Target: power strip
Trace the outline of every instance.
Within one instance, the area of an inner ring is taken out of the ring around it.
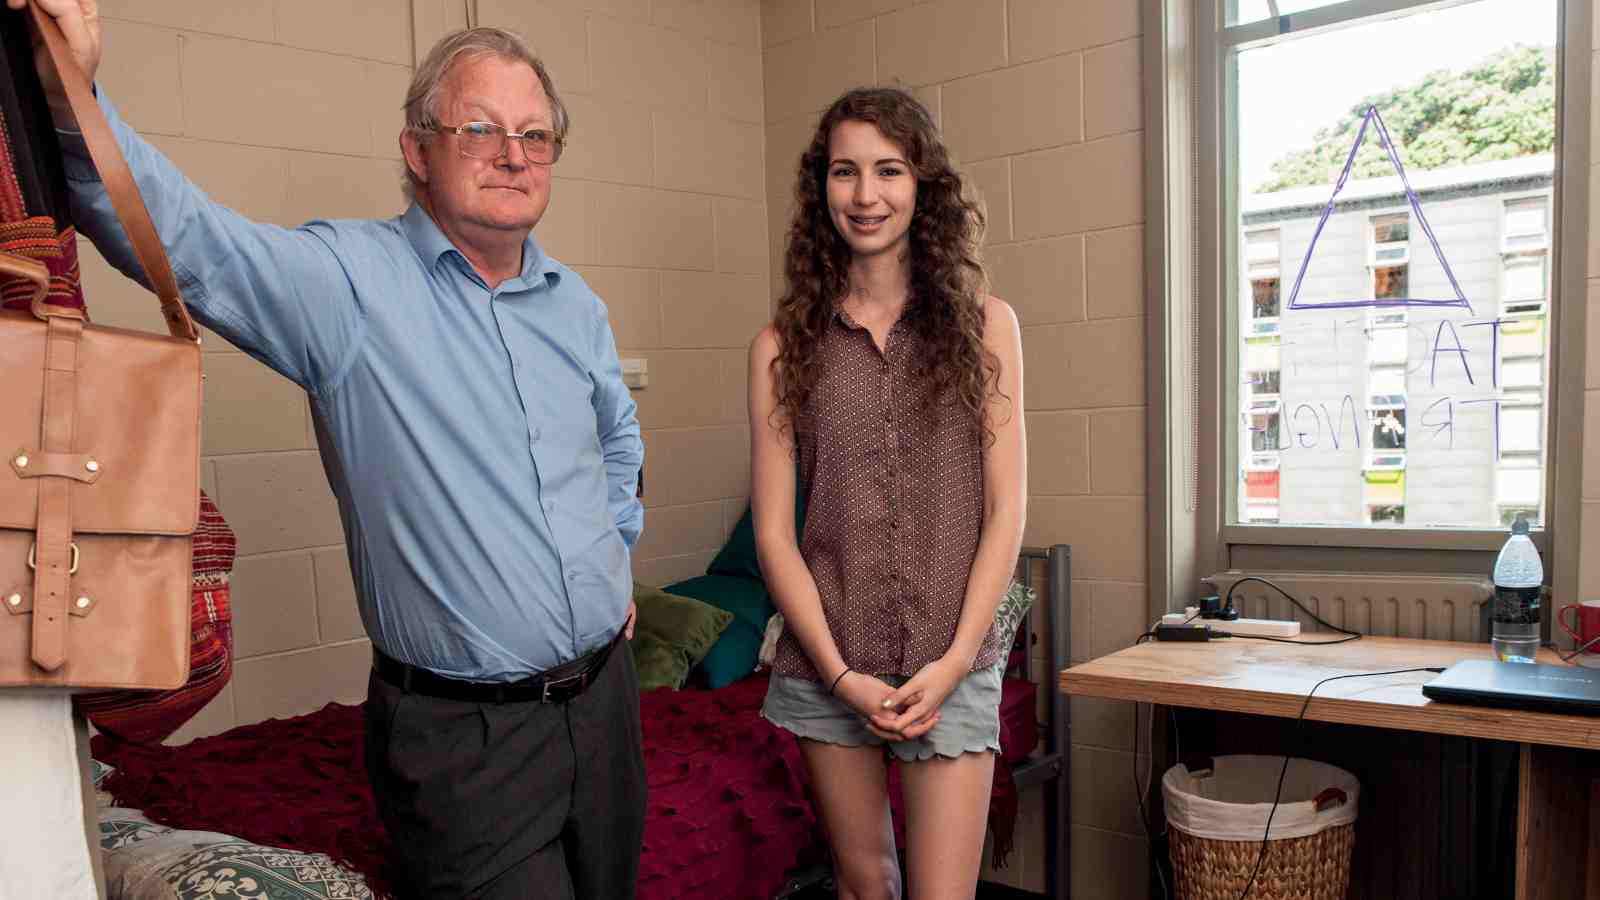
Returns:
[[[1198,610],[1192,608],[1185,613],[1169,613],[1162,617],[1161,624],[1172,625],[1181,625],[1193,618],[1192,625],[1209,625],[1215,630],[1223,631],[1236,635],[1252,635],[1290,638],[1299,636],[1301,632],[1300,622],[1294,621],[1240,618],[1232,621],[1194,618]]]

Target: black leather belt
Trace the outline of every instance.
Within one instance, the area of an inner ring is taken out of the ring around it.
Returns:
[[[604,646],[539,674],[516,681],[500,683],[467,681],[451,678],[395,660],[374,648],[374,672],[383,680],[405,691],[445,699],[467,702],[492,703],[526,702],[565,703],[582,694],[593,681],[622,637],[621,631],[616,639]]]

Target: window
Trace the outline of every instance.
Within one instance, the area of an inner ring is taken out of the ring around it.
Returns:
[[[1371,261],[1374,266],[1384,266],[1403,265],[1409,261],[1409,245],[1410,217],[1408,213],[1377,216],[1372,221],[1372,238]]]
[[[1384,365],[1371,367],[1368,384],[1368,391],[1371,398],[1370,404],[1376,406],[1403,406],[1406,389],[1406,374],[1405,367],[1400,365]]]
[[[1373,408],[1368,415],[1371,421],[1371,438],[1370,445],[1375,451],[1394,450],[1404,450],[1406,446],[1406,430],[1405,425],[1406,411],[1404,407]]]
[[[1280,307],[1280,242],[1277,228],[1250,232],[1246,237],[1246,258],[1251,304],[1249,312],[1250,330],[1256,334],[1268,334],[1276,331]]]
[[[1370,238],[1369,261],[1373,275],[1372,298],[1380,300],[1395,300],[1406,297],[1408,293],[1410,215],[1403,213],[1379,216],[1372,219]]]
[[[1251,283],[1252,295],[1252,318],[1256,320],[1275,319],[1278,315],[1280,299],[1279,281],[1277,277],[1252,279]]]
[[[1522,359],[1506,359],[1502,361],[1500,380],[1502,385],[1507,389],[1537,387],[1543,383],[1543,361],[1536,358],[1526,358]]]
[[[1258,404],[1252,411],[1249,418],[1248,429],[1250,436],[1250,449],[1256,453],[1281,450],[1281,406],[1275,402]]]
[[[1370,505],[1367,509],[1368,523],[1376,525],[1403,525],[1405,522],[1404,505],[1391,504],[1393,505]]]
[[[1303,12],[1330,5],[1339,0],[1237,0],[1229,5],[1228,24],[1234,25]]]
[[[1542,432],[1541,411],[1539,405],[1531,403],[1516,405],[1503,405],[1499,412],[1499,451],[1501,455],[1521,453],[1538,453],[1542,444]]]
[[[1506,201],[1504,217],[1503,251],[1507,253],[1547,250],[1549,246],[1548,219],[1548,200],[1542,197]]]
[[[1502,322],[1500,344],[1502,359],[1516,357],[1542,357],[1546,342],[1542,316],[1518,316]]]
[[[1254,370],[1248,373],[1252,395],[1256,397],[1275,397],[1281,393],[1281,371],[1274,368],[1265,370]]]
[[[1369,362],[1375,365],[1383,364],[1402,363],[1408,358],[1409,331],[1403,324],[1399,325],[1386,324],[1384,325],[1371,327],[1367,334],[1369,344],[1367,352]]]
[[[1545,375],[1548,335],[1545,325],[1549,292],[1549,196],[1542,195],[1506,200],[1502,212],[1502,285],[1499,332],[1498,385],[1501,391],[1496,418],[1496,511],[1501,522],[1522,512],[1530,522],[1542,522],[1545,433]]]
[[[1372,546],[1363,528],[1417,532],[1409,547],[1487,547],[1509,513],[1520,509],[1542,524],[1548,471],[1553,250],[1561,237],[1552,211],[1557,184],[1555,104],[1562,0],[1195,0],[1202,34],[1197,143],[1202,149],[1200,240],[1201,304],[1216,293],[1223,349],[1202,379],[1228,424],[1212,445],[1223,469],[1201,480],[1214,486],[1218,544]],[[1418,120],[1431,103],[1450,110],[1435,132]],[[1488,73],[1521,72],[1515,83]],[[1532,138],[1504,139],[1519,128]]]
[[[1508,305],[1544,301],[1547,288],[1547,277],[1544,255],[1533,257],[1513,257],[1506,260],[1504,267],[1503,294],[1503,302]]]

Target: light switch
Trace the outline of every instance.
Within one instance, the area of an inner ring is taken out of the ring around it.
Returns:
[[[642,389],[648,387],[648,367],[647,360],[642,358],[625,358],[620,360],[624,384],[631,389]]]

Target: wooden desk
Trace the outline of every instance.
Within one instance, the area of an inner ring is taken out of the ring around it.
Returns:
[[[1600,718],[1497,709],[1432,702],[1423,696],[1419,686],[1434,676],[1426,672],[1332,681],[1319,687],[1306,714],[1308,720],[1513,742],[1521,745],[1516,892],[1518,900],[1600,897],[1600,758],[1583,751],[1600,749]],[[1148,642],[1066,670],[1060,673],[1060,689],[1068,694],[1295,719],[1299,714],[1307,693],[1318,681],[1333,675],[1449,665],[1461,660],[1490,657],[1488,645],[1373,637],[1334,646],[1316,647],[1235,639],[1198,643]],[[1543,650],[1542,662],[1560,663],[1556,656]]]

